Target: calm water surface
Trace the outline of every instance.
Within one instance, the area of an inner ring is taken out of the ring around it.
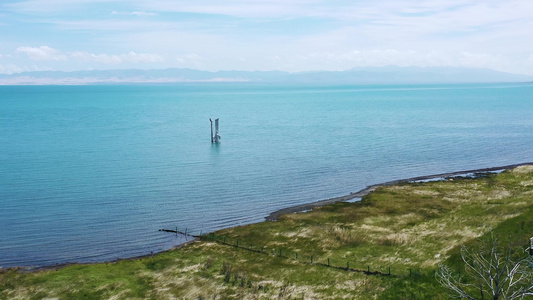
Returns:
[[[228,84],[221,85],[131,86],[1,86],[0,94],[0,266],[42,266],[56,263],[102,261],[145,254],[166,249],[184,241],[183,237],[157,231],[161,228],[177,228],[197,233],[260,221],[272,211],[285,207],[350,193],[372,184],[407,177],[533,161],[533,84],[356,86],[317,87],[313,86],[272,86]],[[222,144],[211,145],[209,118],[220,118]]]

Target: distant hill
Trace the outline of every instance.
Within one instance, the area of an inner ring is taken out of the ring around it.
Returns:
[[[528,76],[501,72],[485,69],[479,69],[440,67],[420,68],[422,67],[390,67],[377,67],[355,68],[350,70],[339,72],[315,72],[295,74],[295,80],[303,82],[342,83],[376,84],[413,83],[482,83],[505,82],[525,82],[533,80],[533,76]]]
[[[389,67],[372,67],[356,68],[344,71],[316,71],[292,73],[280,71],[221,71],[213,72],[188,69],[152,69],[148,70],[132,69],[98,70],[69,72],[53,71],[26,72],[7,75],[0,75],[0,85],[43,84],[116,84],[139,83],[179,83],[202,82],[237,82],[291,84],[391,84],[426,83],[483,83],[506,82],[526,82],[533,81],[533,76],[505,73],[487,69],[479,69],[440,67]]]

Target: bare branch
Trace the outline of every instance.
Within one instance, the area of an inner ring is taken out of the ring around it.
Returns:
[[[519,258],[523,253],[514,251],[512,245],[503,250],[499,245],[498,241],[491,232],[490,236],[487,240],[478,242],[478,246],[469,248],[463,247],[461,250],[461,257],[464,264],[465,272],[465,277],[454,274],[450,268],[444,265],[440,265],[435,277],[441,284],[449,289],[454,297],[466,299],[477,299],[481,294],[481,298],[490,295],[492,299],[523,299],[524,297],[533,295],[533,270],[531,266],[533,259],[529,256],[525,258]]]

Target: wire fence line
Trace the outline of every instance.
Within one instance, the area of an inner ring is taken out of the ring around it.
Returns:
[[[414,279],[420,278],[428,275],[427,272],[422,272],[418,269],[409,268],[393,273],[390,266],[378,268],[372,268],[368,265],[363,268],[358,268],[348,260],[344,260],[339,264],[340,259],[333,259],[321,256],[309,255],[304,254],[284,248],[267,247],[263,245],[259,245],[237,239],[233,239],[220,235],[216,235],[213,233],[206,233],[200,232],[196,234],[187,229],[180,231],[177,227],[174,229],[159,229],[159,231],[168,232],[183,236],[187,239],[189,238],[215,242],[224,245],[264,255],[289,259],[302,264],[319,266],[352,272],[362,273],[367,275],[401,277],[408,277]],[[433,270],[431,276],[434,276],[436,270]]]
[[[289,259],[302,264],[319,266],[352,272],[362,273],[368,275],[380,276],[405,277],[417,278],[426,275],[417,269],[407,269],[402,272],[392,273],[390,266],[379,268],[372,268],[368,265],[363,268],[358,267],[352,262],[346,260],[327,258],[320,256],[310,255],[282,248],[268,247],[251,243],[237,239],[231,239],[225,236],[216,235],[212,233],[198,236],[199,239],[206,241],[212,241],[224,245],[264,255]]]

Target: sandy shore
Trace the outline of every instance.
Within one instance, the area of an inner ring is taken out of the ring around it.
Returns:
[[[507,170],[515,168],[519,166],[528,165],[533,165],[533,162],[526,162],[528,163],[523,163],[503,166],[471,170],[460,171],[447,173],[436,174],[403,179],[395,180],[369,186],[357,192],[342,196],[327,199],[305,204],[285,208],[273,212],[265,218],[268,221],[275,221],[283,214],[301,212],[309,210],[318,207],[338,202],[347,201],[356,198],[364,197],[381,186],[389,186],[401,183],[431,180],[464,175],[478,173],[494,172]]]

